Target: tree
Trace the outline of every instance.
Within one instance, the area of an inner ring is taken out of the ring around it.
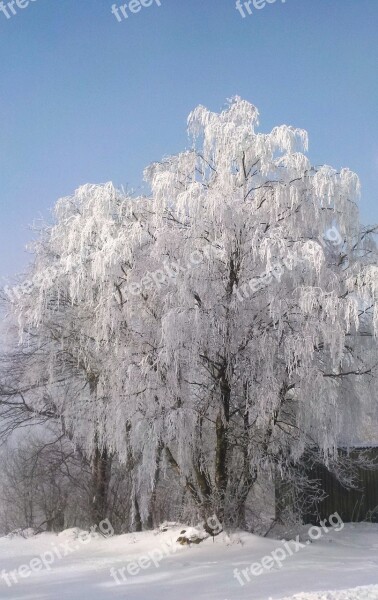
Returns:
[[[194,513],[206,519],[214,513],[228,526],[244,526],[247,499],[259,478],[284,473],[293,480],[296,472],[293,466],[310,453],[317,460],[337,462],[337,445],[350,442],[354,417],[368,399],[368,387],[360,381],[375,374],[378,284],[374,230],[361,228],[356,202],[360,183],[352,171],[312,166],[304,153],[307,149],[307,132],[287,126],[276,127],[268,134],[257,133],[258,111],[253,105],[236,97],[220,115],[199,107],[189,116],[192,149],[152,165],[145,171],[152,193],[150,198],[133,198],[110,185],[84,186],[57,204],[55,225],[44,229],[35,247],[36,261],[27,285],[18,290],[12,306],[21,329],[23,349],[32,341],[43,355],[39,372],[65,430],[93,461],[96,517],[105,516],[111,456],[128,466],[136,527],[151,523],[156,494],[162,479],[174,473],[182,486],[184,505],[190,497]],[[32,397],[32,406],[41,410],[41,403]],[[297,488],[306,489],[302,475]]]
[[[40,236],[34,247],[35,261],[24,283],[7,291],[11,314],[19,325],[21,350],[23,356],[33,357],[33,362],[22,360],[23,383],[12,387],[11,392],[22,410],[20,414],[30,413],[34,419],[41,409],[41,396],[53,405],[52,416],[60,420],[63,431],[91,461],[93,473],[92,482],[92,521],[97,523],[108,516],[109,488],[111,477],[111,465],[118,435],[126,438],[127,417],[115,429],[111,411],[117,412],[117,404],[122,396],[122,358],[127,349],[126,323],[118,317],[123,300],[117,279],[123,275],[133,241],[131,236],[139,235],[140,226],[137,203],[108,184],[104,186],[83,186],[74,196],[58,201],[55,212],[55,224],[41,228]],[[131,456],[123,438],[125,460]],[[8,386],[3,385],[3,399],[8,393]],[[28,403],[22,396],[28,390]],[[12,368],[12,379],[16,371]]]
[[[275,127],[268,135],[255,132],[259,111],[252,105],[236,97],[225,111],[217,115],[200,106],[189,116],[189,129],[195,140],[192,149],[151,166],[145,173],[152,189],[156,241],[152,248],[156,271],[166,260],[165,277],[161,274],[158,286],[142,295],[141,306],[148,301],[158,315],[159,343],[150,354],[151,369],[144,374],[146,383],[145,402],[150,407],[160,398],[157,413],[169,460],[203,514],[213,510],[229,524],[242,525],[246,499],[259,475],[285,470],[312,448],[326,460],[336,455],[338,444],[352,439],[354,418],[364,389],[359,383],[362,375],[371,375],[376,364],[376,342],[368,361],[361,352],[364,335],[376,336],[378,323],[377,298],[378,284],[375,247],[370,230],[361,228],[356,203],[359,192],[359,178],[347,169],[337,172],[329,166],[314,167],[299,149],[307,150],[307,133],[287,126]],[[156,371],[160,378],[159,394],[156,390]],[[139,283],[133,272],[129,280]]]

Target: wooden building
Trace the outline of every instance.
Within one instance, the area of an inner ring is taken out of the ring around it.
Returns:
[[[303,522],[316,525],[322,520],[327,520],[329,516],[336,512],[340,515],[343,522],[354,522],[367,521],[378,523],[378,446],[366,448],[353,448],[349,453],[351,458],[358,458],[359,453],[363,453],[371,462],[376,464],[376,468],[366,469],[356,466],[357,476],[357,488],[346,488],[324,465],[317,465],[309,470],[310,479],[319,481],[321,489],[325,492],[326,496],[322,501],[315,502],[303,515]],[[285,486],[285,482],[280,481],[276,487],[276,511],[282,510],[281,493]],[[287,495],[285,503],[287,504]]]

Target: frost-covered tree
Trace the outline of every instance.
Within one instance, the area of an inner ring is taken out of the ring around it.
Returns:
[[[376,352],[378,274],[373,230],[361,228],[356,201],[360,190],[357,176],[349,171],[312,166],[306,156],[307,133],[287,126],[275,127],[268,135],[257,132],[258,109],[236,97],[220,115],[199,107],[188,117],[193,148],[149,167],[145,173],[153,191],[150,198],[133,198],[110,185],[86,186],[57,203],[54,226],[44,229],[35,247],[35,264],[28,284],[14,291],[13,311],[19,323],[23,348],[32,342],[45,353],[43,373],[64,427],[98,466],[102,494],[106,494],[106,462],[113,453],[132,470],[132,496],[135,521],[149,523],[158,483],[175,473],[185,496],[203,518],[215,512],[228,525],[244,525],[246,501],[258,478],[288,472],[310,452],[320,461],[337,460],[337,447],[353,440],[353,424],[370,392],[362,378],[374,375]]]
[[[259,474],[286,469],[312,447],[324,458],[336,456],[338,444],[351,441],[364,387],[358,385],[362,375],[372,373],[376,356],[375,340],[371,356],[363,355],[361,336],[376,335],[378,326],[377,294],[378,282],[375,247],[368,230],[361,229],[356,201],[359,193],[358,177],[345,168],[339,172],[327,166],[314,167],[303,152],[307,150],[307,132],[286,126],[275,127],[269,134],[257,133],[258,110],[250,104],[236,97],[225,111],[217,115],[200,106],[189,116],[189,130],[194,139],[193,149],[150,166],[146,173],[152,189],[156,241],[152,249],[156,267],[168,274],[147,296],[159,318],[160,335],[154,368],[146,373],[146,404],[150,407],[159,400],[159,434],[164,440],[168,458],[203,511],[215,510],[227,522],[241,524],[247,497]],[[155,391],[157,371],[160,377],[160,392]]]
[[[55,223],[50,227],[43,227],[39,238],[34,247],[35,260],[27,280],[7,291],[10,308],[19,325],[21,346],[25,354],[32,345],[32,355],[38,358],[31,363],[24,361],[23,382],[31,378],[38,393],[28,395],[28,405],[32,411],[40,411],[46,395],[53,399],[54,412],[60,420],[64,431],[91,460],[93,469],[93,522],[98,522],[107,515],[111,460],[115,450],[120,449],[124,460],[134,465],[133,449],[128,441],[134,412],[122,411],[122,421],[116,418],[124,398],[123,373],[129,350],[128,326],[122,311],[124,302],[121,286],[131,259],[133,246],[140,246],[142,231],[139,202],[116,190],[112,185],[96,186],[87,185],[79,190],[74,196],[60,200],[55,207]]]

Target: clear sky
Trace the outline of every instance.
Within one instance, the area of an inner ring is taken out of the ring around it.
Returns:
[[[0,12],[1,83],[0,176],[0,277],[9,276],[24,269],[29,259],[23,248],[32,235],[27,226],[40,216],[49,218],[49,212],[57,198],[71,193],[82,183],[111,181],[138,189],[141,185],[143,168],[151,162],[187,147],[186,117],[199,102],[214,110],[222,109],[227,98],[237,94],[254,103],[260,110],[261,131],[285,123],[308,129],[310,137],[310,157],[315,164],[326,163],[338,168],[346,166],[359,173],[363,187],[361,209],[364,222],[378,222],[378,0],[276,0],[242,18],[235,6],[235,0],[161,0],[160,8],[156,2],[120,22],[111,11],[113,0],[35,0],[8,19]],[[118,7],[126,0],[115,0]]]

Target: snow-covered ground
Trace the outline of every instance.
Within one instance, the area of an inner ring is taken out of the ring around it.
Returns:
[[[283,598],[293,600],[378,600],[378,524],[347,525],[341,530],[324,533],[320,539],[300,547],[292,542],[286,547],[281,542],[246,534],[234,535],[230,538],[222,534],[213,540],[209,539],[198,545],[180,546],[175,542],[182,528],[173,527],[167,530],[97,539],[78,538],[74,530],[59,535],[45,534],[30,538],[0,539],[0,569],[2,576],[0,583],[0,600],[208,600],[275,600]],[[270,569],[257,576],[250,574],[251,563],[260,563],[264,559]],[[18,569],[17,582],[8,587],[13,577],[9,572]],[[271,567],[272,557],[282,557],[282,568],[276,562]],[[118,585],[114,579],[123,580],[122,573],[128,580]],[[244,586],[239,584],[234,572],[235,568]],[[245,569],[249,583],[242,574]],[[41,564],[41,556],[48,567]]]

